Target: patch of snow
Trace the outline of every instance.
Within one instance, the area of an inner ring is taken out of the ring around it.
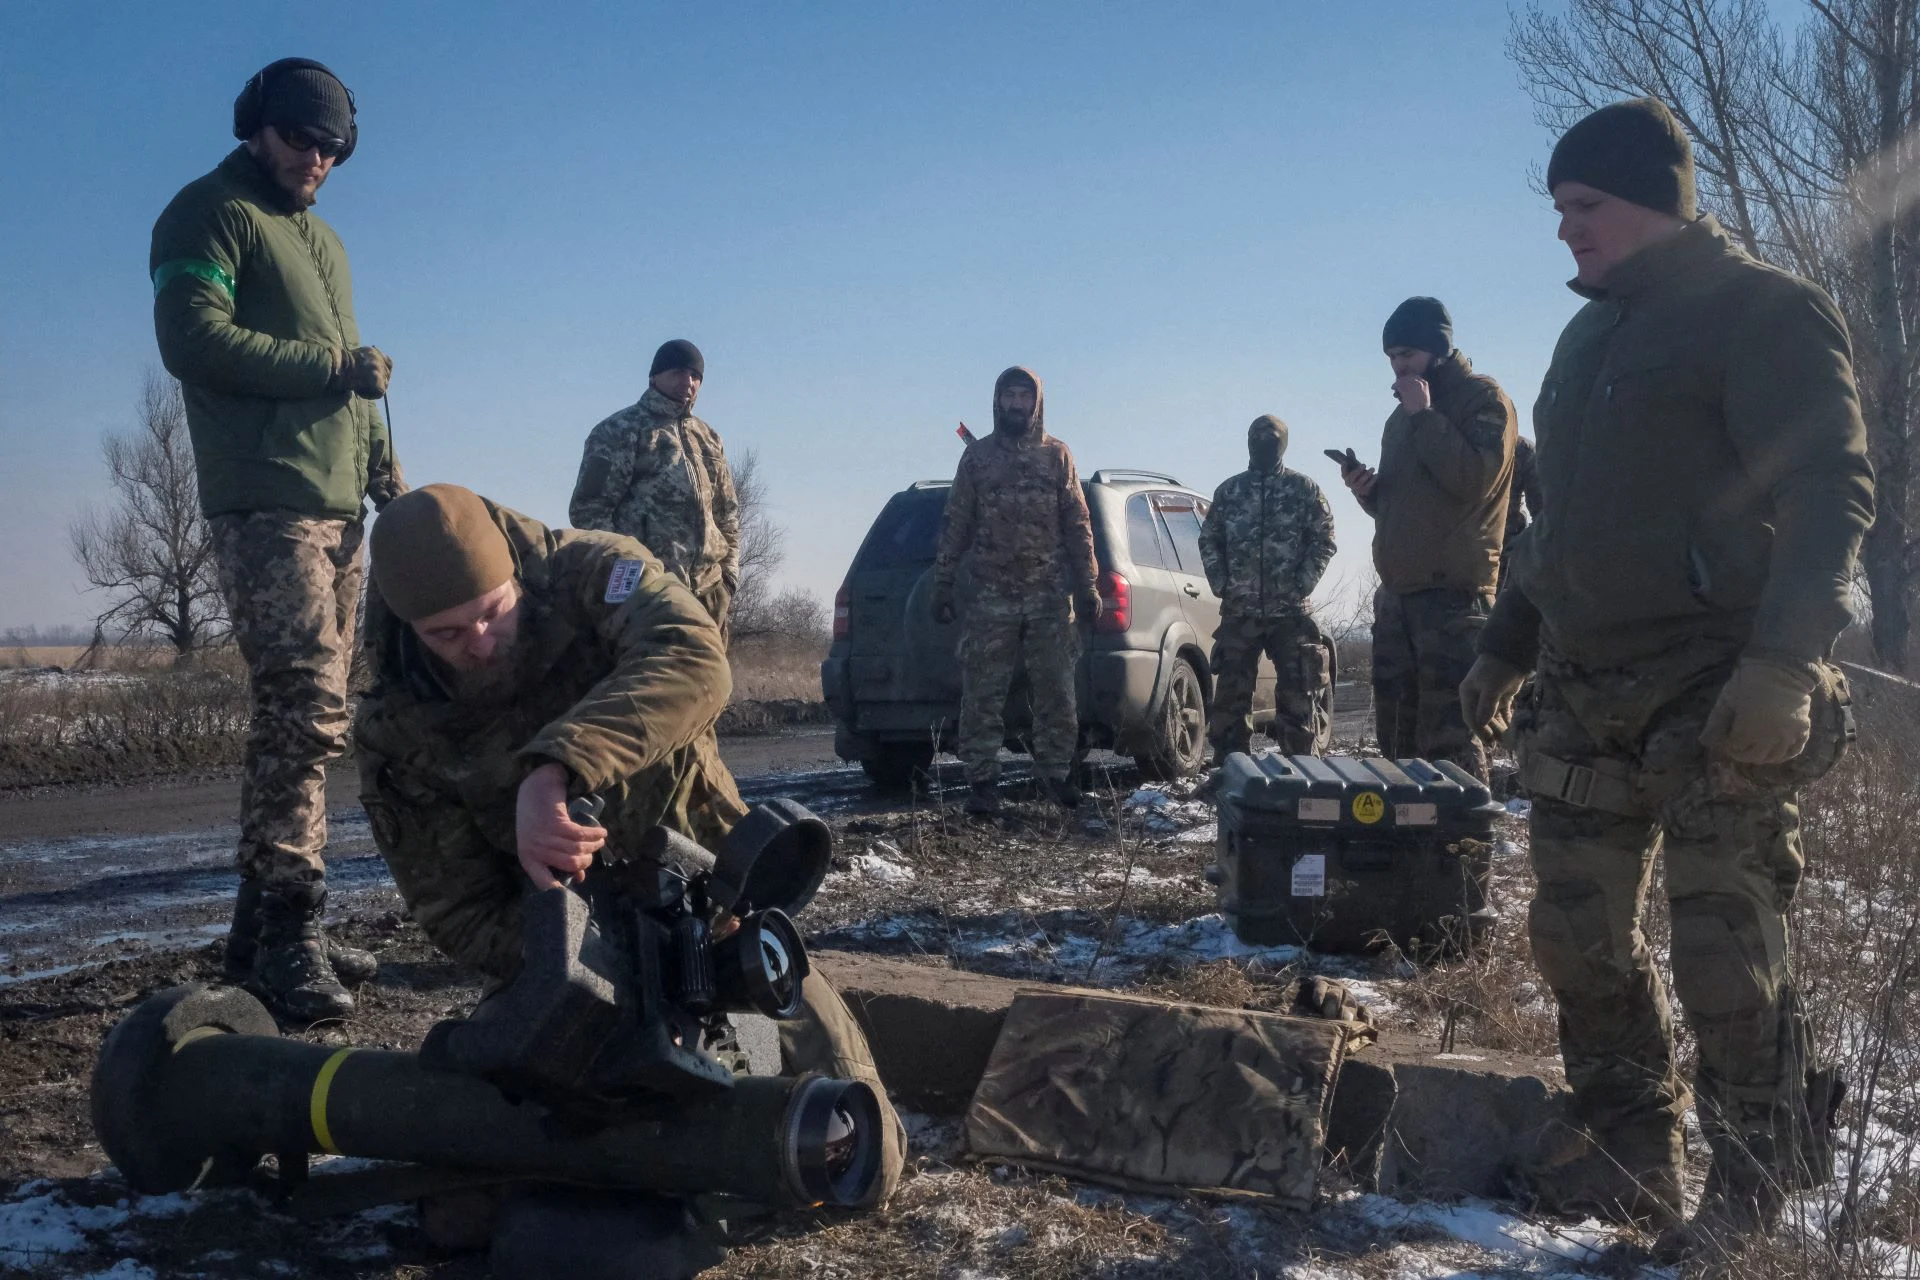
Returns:
[[[108,1269],[89,1273],[83,1280],[157,1280],[156,1272],[130,1258],[122,1258]]]
[[[889,884],[897,884],[911,882],[918,878],[915,871],[900,860],[904,857],[896,847],[884,841],[876,841],[872,847],[874,852],[854,855],[849,860],[853,870],[868,880]]]
[[[1527,799],[1516,797],[1507,801],[1506,808],[1508,814],[1518,817],[1525,817],[1530,815],[1531,809],[1531,802]]]
[[[77,1206],[67,1203],[59,1191],[53,1190],[0,1203],[0,1256],[26,1264],[38,1257],[76,1252],[87,1247],[86,1233],[110,1230],[124,1224],[130,1215],[124,1206]],[[22,1186],[21,1192],[48,1185],[41,1181]]]

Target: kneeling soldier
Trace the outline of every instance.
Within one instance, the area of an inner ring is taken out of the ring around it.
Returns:
[[[368,631],[375,654],[375,686],[361,704],[355,727],[365,804],[379,848],[414,918],[440,951],[497,979],[510,979],[521,966],[521,904],[527,893],[585,873],[598,853],[626,853],[652,826],[666,825],[712,848],[746,810],[719,754],[713,726],[732,689],[719,627],[700,602],[637,541],[617,534],[551,529],[456,486],[436,483],[394,499],[373,529]],[[885,1100],[864,1037],[831,987],[817,972],[805,979],[803,1015],[781,1028],[791,1065],[862,1080]],[[886,1161],[875,1196],[884,1198],[897,1180],[905,1137],[888,1109]],[[567,814],[568,802],[591,791],[605,800],[601,828],[576,825]]]

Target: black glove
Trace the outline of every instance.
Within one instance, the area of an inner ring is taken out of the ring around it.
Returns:
[[[1077,619],[1091,625],[1098,622],[1104,612],[1104,602],[1098,591],[1090,587],[1076,593],[1074,599],[1075,610]]]
[[[386,395],[392,370],[392,360],[375,347],[360,347],[344,354],[341,365],[331,381],[331,389],[350,391],[364,398],[379,399]]]

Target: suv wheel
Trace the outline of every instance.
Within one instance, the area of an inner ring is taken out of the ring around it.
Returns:
[[[1170,780],[1197,774],[1204,765],[1207,747],[1206,728],[1207,709],[1199,675],[1188,661],[1181,659],[1175,665],[1151,747],[1148,751],[1134,756],[1139,772],[1148,780]]]
[[[883,790],[898,791],[909,789],[917,778],[927,775],[931,767],[934,755],[932,743],[882,742],[875,745],[871,754],[861,759],[862,768],[872,783]]]

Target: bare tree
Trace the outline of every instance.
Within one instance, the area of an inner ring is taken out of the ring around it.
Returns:
[[[126,434],[108,434],[101,443],[114,494],[107,511],[91,511],[68,530],[72,551],[91,588],[106,593],[106,606],[96,619],[95,642],[109,635],[157,639],[171,645],[178,657],[186,657],[226,637],[229,628],[215,573],[210,530],[200,511],[195,470],[179,383],[150,370],[143,385],[138,426]]]
[[[1790,41],[1775,25],[1765,0],[1569,0],[1562,15],[1550,15],[1537,2],[1513,19],[1508,46],[1543,125],[1559,131],[1598,106],[1629,96],[1652,94],[1671,106],[1695,141],[1702,200],[1749,251],[1825,286],[1849,320],[1876,484],[1878,516],[1861,555],[1872,601],[1871,629],[1878,659],[1903,669],[1911,649],[1913,597],[1920,573],[1913,472],[1920,441],[1920,342],[1912,330],[1920,317],[1920,32],[1920,0],[1807,0],[1804,21]]]
[[[826,635],[825,606],[808,592],[795,588],[776,591],[773,578],[784,562],[785,529],[773,522],[755,449],[742,450],[732,467],[741,527],[740,579],[732,604],[732,639],[733,643],[779,637],[811,642]]]

